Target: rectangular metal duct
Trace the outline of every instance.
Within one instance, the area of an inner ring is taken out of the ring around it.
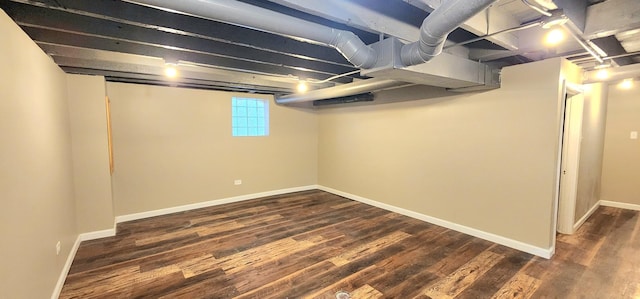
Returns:
[[[446,53],[442,53],[425,63],[409,66],[404,66],[402,62],[400,53],[403,43],[396,38],[389,38],[371,45],[379,54],[378,62],[372,69],[363,69],[360,74],[380,79],[387,79],[419,84],[455,89],[473,87],[482,87],[488,89],[499,88],[499,80],[497,71],[484,64]]]

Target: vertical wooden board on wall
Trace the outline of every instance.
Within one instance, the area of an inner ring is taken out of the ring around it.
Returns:
[[[107,130],[108,142],[109,162],[110,174],[113,174],[114,170],[113,148],[112,139],[111,119],[110,106],[110,101],[107,95],[106,97],[105,95],[106,114],[107,120]]]

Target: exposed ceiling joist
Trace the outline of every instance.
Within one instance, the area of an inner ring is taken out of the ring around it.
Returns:
[[[601,49],[609,56],[614,56],[621,55],[627,53],[615,36],[608,36],[603,38],[593,39],[592,42]],[[633,60],[629,57],[622,57],[613,59],[617,65],[623,65],[632,64]]]
[[[247,59],[258,59],[262,61],[292,66],[305,64],[316,65],[320,67],[332,65],[338,67],[338,72],[345,72],[354,68],[349,63],[341,63],[309,57],[302,57],[292,54],[269,49],[252,47],[226,40],[215,38],[206,38],[183,34],[178,34],[129,23],[118,22],[114,20],[98,19],[87,16],[77,15],[61,10],[48,10],[42,7],[23,5],[14,15],[14,19],[19,25],[31,27],[35,24],[41,27],[50,28],[55,28],[60,31],[75,32],[82,34],[138,41],[151,44],[161,44],[167,46],[181,47],[192,50],[209,52],[224,56],[232,56]]]
[[[135,4],[126,0],[0,0],[0,7],[46,52],[66,71],[87,74],[100,74],[123,81],[156,84],[176,82],[162,77],[164,63],[179,63],[181,85],[202,88],[280,93],[291,91],[301,78],[313,83],[336,77],[330,83],[318,84],[313,87],[323,87],[371,77],[362,73],[333,48],[307,42],[306,35],[296,40],[277,30],[263,32],[255,29],[257,25],[242,18],[235,22],[224,23],[215,18],[208,19]],[[539,26],[522,26],[540,18],[544,12],[532,8],[521,0],[498,0],[488,9],[475,15],[449,34],[445,54],[476,60],[495,68],[553,57],[565,57],[586,69],[593,67],[595,58],[586,54],[584,49],[572,38],[551,48],[542,43],[545,30]],[[289,22],[281,26],[294,23],[289,17],[352,33],[367,45],[376,44],[381,37],[409,42],[417,41],[424,18],[447,0],[208,0],[231,4],[239,2],[281,14]],[[640,9],[635,0],[527,0],[534,5],[548,9],[562,8],[571,21],[568,25],[583,43],[591,42],[608,53],[606,61],[616,65],[640,63]],[[265,18],[250,18],[261,24]],[[172,0],[163,4],[169,7]],[[587,35],[581,34],[584,27]],[[497,32],[496,36],[485,36]],[[399,75],[395,80],[403,81]],[[579,25],[583,20],[586,27]]]
[[[419,37],[419,26],[402,21],[391,17],[362,4],[357,1],[335,0],[316,1],[312,0],[268,0],[275,3],[316,15],[367,31],[397,37],[407,42],[417,41]],[[499,31],[520,25],[519,21],[498,7],[489,8],[489,15],[482,13],[475,16],[468,20],[461,28],[477,35],[484,35],[488,33]],[[507,33],[488,38],[488,40],[502,47],[509,49],[518,49],[518,39],[516,35]],[[429,13],[440,5],[440,0],[406,0],[404,1]]]
[[[349,1],[341,0],[325,0],[321,1],[313,0],[269,0],[269,1],[311,14],[317,15],[330,20],[341,23],[374,33],[382,33],[386,35],[397,37],[408,42],[413,42],[419,39],[420,32],[419,28],[411,24],[389,17],[361,4]]]
[[[76,74],[87,74],[92,72],[105,77],[106,81],[113,82],[131,83],[142,84],[190,88],[238,92],[242,92],[272,94],[280,94],[289,93],[292,91],[285,89],[280,89],[268,86],[256,86],[225,82],[214,82],[207,80],[190,79],[184,78],[174,81],[167,81],[163,76],[146,74],[133,74],[129,72],[124,72],[96,69],[87,69],[79,67],[71,67],[64,66],[60,67],[67,73]]]
[[[61,2],[62,6],[50,5],[44,3],[26,0],[15,0],[11,1],[3,1],[3,9],[14,18],[19,17],[27,17],[36,11],[34,7],[44,8],[49,13],[60,11],[67,13],[66,19],[60,21],[55,27],[61,26],[67,22],[72,23],[77,17],[84,16],[96,20],[105,20],[156,31],[210,40],[224,41],[234,45],[244,46],[266,51],[281,53],[304,59],[321,61],[348,66],[351,66],[342,56],[333,49],[294,40],[273,34],[266,33],[227,24],[179,14],[175,14],[126,2],[105,0],[79,1],[59,0],[55,2]]]
[[[97,75],[104,75],[121,76],[125,74],[135,74],[136,78],[148,80],[154,79],[159,80],[164,80],[164,63],[162,59],[146,56],[66,46],[39,42],[39,46],[49,54],[57,64],[64,68],[78,70],[82,69],[86,73],[91,73]],[[180,77],[175,82],[197,81],[201,84],[207,83],[213,86],[237,86],[246,89],[253,87],[254,89],[287,92],[292,91],[297,83],[296,78],[284,77],[280,78],[256,74],[204,67],[184,62],[179,65]],[[319,87],[325,87],[330,85],[326,84]]]
[[[78,47],[149,56],[162,58],[169,62],[186,61],[217,66],[229,69],[252,71],[266,74],[285,75],[322,80],[333,75],[354,70],[350,68],[343,68],[328,70],[310,69],[300,66],[286,65],[276,62],[268,62],[247,58],[240,58],[228,55],[221,55],[210,52],[177,47],[120,38],[115,38],[55,30],[39,27],[32,27],[25,24],[21,24],[26,33],[37,41],[49,43],[60,43]],[[349,77],[337,79],[338,82],[347,83],[351,81]]]

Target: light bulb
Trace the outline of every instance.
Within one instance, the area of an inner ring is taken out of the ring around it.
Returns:
[[[618,87],[622,89],[631,89],[633,86],[633,80],[631,79],[626,79],[624,80],[618,84]]]
[[[164,72],[166,76],[170,78],[174,78],[177,77],[178,73],[177,69],[173,66],[169,65],[168,64],[165,68]]]
[[[308,90],[308,86],[305,81],[300,81],[297,86],[297,91],[301,93],[303,93],[307,91]]]
[[[601,69],[596,72],[595,76],[597,79],[604,80],[608,78],[609,76],[609,71],[606,69]]]
[[[552,46],[555,45],[559,44],[560,42],[564,40],[565,36],[563,31],[559,29],[553,29],[546,34],[545,39],[545,44]]]

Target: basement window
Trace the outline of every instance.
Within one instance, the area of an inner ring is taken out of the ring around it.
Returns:
[[[232,97],[232,136],[269,136],[269,112],[268,101],[266,100],[251,98],[246,98]]]

